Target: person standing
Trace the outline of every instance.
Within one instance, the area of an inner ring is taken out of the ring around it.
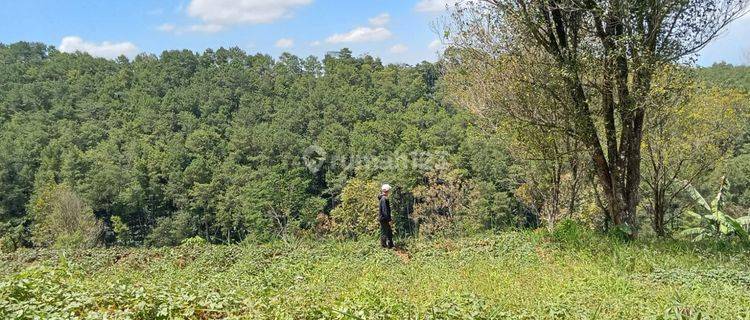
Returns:
[[[388,197],[391,187],[391,186],[387,184],[383,184],[381,188],[381,192],[378,197],[379,201],[379,212],[380,234],[380,242],[382,247],[387,248],[394,248],[393,238],[393,234],[391,226],[392,217],[391,216],[391,211]]]

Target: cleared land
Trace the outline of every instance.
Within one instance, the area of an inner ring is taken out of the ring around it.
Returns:
[[[549,235],[542,232],[508,232],[456,239],[410,240],[397,252],[376,248],[374,239],[344,242],[311,240],[259,245],[198,245],[151,249],[101,249],[71,252],[55,251],[20,251],[0,258],[0,318],[7,318],[167,318],[252,318],[311,319],[315,318],[368,319],[412,318],[447,319],[541,319],[556,318],[575,319],[710,318],[733,319],[750,317],[750,275],[748,254],[731,247],[701,246],[680,242],[641,242],[627,243],[592,235]]]

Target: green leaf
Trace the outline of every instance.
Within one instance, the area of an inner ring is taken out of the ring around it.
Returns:
[[[696,190],[694,186],[687,182],[685,182],[686,186],[686,190],[689,196],[701,207],[708,213],[711,213],[711,208],[709,205],[700,193]]]
[[[700,234],[693,239],[694,242],[699,242],[703,240],[706,236],[708,234],[704,233],[702,233]]]
[[[734,219],[739,223],[744,226],[750,225],[750,214],[749,216],[745,216]]]
[[[694,212],[695,211],[687,210],[689,211],[685,211],[685,213],[686,215],[694,218],[699,220],[703,220],[704,218],[703,216],[699,214]]]
[[[719,188],[716,196],[714,200],[712,201],[711,206],[714,210],[721,210],[723,206],[723,192],[725,188],[726,183],[726,179],[727,178],[723,177],[721,179]]]
[[[720,210],[714,210],[714,216],[716,220],[719,225],[719,232],[724,235],[728,235],[732,231],[728,227],[728,222],[727,220],[728,216],[727,216]]]
[[[720,224],[719,225],[719,231],[722,235],[726,235],[730,234],[730,230],[727,226],[727,224],[722,223]]]
[[[733,227],[735,233],[736,233],[744,240],[742,241],[747,241],[750,237],[748,233],[744,228],[738,221],[733,218],[726,216],[726,220],[729,225]]]
[[[696,227],[692,228],[686,229],[680,232],[680,235],[687,236],[697,235],[705,232],[705,229],[701,227]]]

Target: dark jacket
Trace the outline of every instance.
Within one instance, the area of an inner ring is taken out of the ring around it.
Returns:
[[[379,202],[379,221],[382,222],[390,222],[391,220],[391,211],[389,201],[387,197],[382,194],[378,196]]]

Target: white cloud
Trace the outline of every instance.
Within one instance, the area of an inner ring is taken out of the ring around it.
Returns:
[[[461,0],[422,0],[415,5],[415,10],[419,12],[439,12],[444,11],[447,7],[452,6],[459,2]]]
[[[340,34],[335,34],[327,38],[325,42],[332,43],[361,42],[370,42],[381,41],[389,38],[393,35],[388,29],[381,27],[372,28],[368,27],[358,27],[346,33]]]
[[[215,24],[195,24],[197,25],[192,25],[190,26],[186,29],[183,31],[192,32],[213,33],[215,33],[223,30],[225,28],[221,25]]]
[[[314,0],[192,0],[188,6],[187,11],[190,16],[199,18],[209,24],[225,25],[240,24],[254,24],[269,23],[279,19],[291,16],[292,12],[294,8],[310,4]]]
[[[164,32],[171,32],[175,30],[176,28],[175,24],[165,23],[155,28],[158,30]]]
[[[313,47],[321,45],[321,41],[316,41],[318,40],[310,42],[309,46],[310,45],[311,46],[315,46]]]
[[[428,48],[432,50],[435,50],[441,48],[443,45],[441,41],[442,40],[436,39],[429,43]]]
[[[294,40],[289,38],[283,38],[281,39],[280,39],[275,42],[275,46],[279,48],[291,48],[294,44]]]
[[[383,26],[387,24],[390,20],[390,15],[387,13],[383,13],[379,15],[369,19],[369,23],[374,26]]]
[[[393,46],[388,50],[392,53],[396,54],[403,53],[407,51],[408,51],[408,47],[402,44],[398,44]]]
[[[72,53],[77,51],[86,52],[93,56],[113,59],[121,55],[124,55],[132,57],[138,52],[137,46],[130,42],[122,42],[114,43],[106,41],[98,44],[93,42],[88,42],[77,36],[66,36],[60,41],[59,50],[63,52],[68,52]]]

